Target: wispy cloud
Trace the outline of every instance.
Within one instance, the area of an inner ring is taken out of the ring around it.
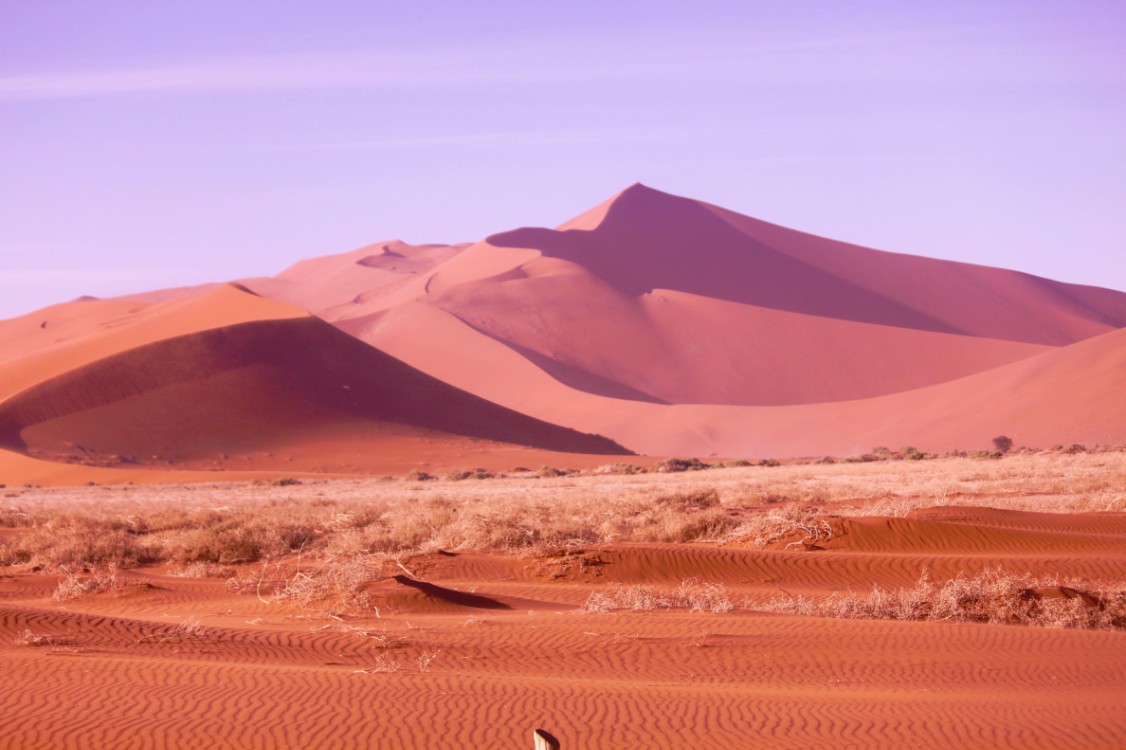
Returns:
[[[151,92],[231,92],[255,90],[382,88],[464,80],[480,76],[435,62],[386,55],[330,53],[326,54],[261,56],[219,59],[194,63],[127,70],[77,71],[17,75],[0,78],[0,97],[8,99],[33,98],[56,98]]]
[[[871,59],[875,49],[891,55],[902,44],[940,46],[973,30],[948,29],[828,38],[787,40],[758,43],[717,39],[699,44],[633,35],[625,46],[617,36],[593,36],[583,39],[549,39],[525,41],[519,44],[447,48],[243,56],[114,70],[82,70],[22,73],[0,77],[0,100],[41,99],[166,92],[203,93],[302,90],[368,90],[455,85],[572,81],[693,79],[705,74],[774,84],[812,77],[821,80],[856,76],[866,64],[870,75],[896,76],[895,65],[885,65],[881,54]],[[787,58],[815,56],[820,64],[797,66],[787,64]]]
[[[508,145],[566,145],[611,143],[659,140],[672,136],[652,131],[643,134],[603,131],[539,131],[525,130],[454,134],[442,134],[429,136],[358,140],[349,141],[282,144],[262,144],[259,149],[269,151],[334,151],[396,149],[418,147],[422,148],[447,146],[454,147],[497,144]]]

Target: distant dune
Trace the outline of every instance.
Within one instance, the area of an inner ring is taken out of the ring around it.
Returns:
[[[298,263],[274,277],[68,303],[0,323],[0,441],[8,451],[73,462],[133,461],[163,468],[251,469],[289,466],[309,471],[364,472],[474,459],[514,460],[522,450],[599,456],[630,450],[649,455],[777,456],[860,453],[878,445],[912,445],[931,450],[983,448],[1001,432],[1028,446],[1070,442],[1126,443],[1126,337],[1126,293],[1061,283],[1013,271],[872,250],[787,229],[700,202],[636,185],[555,229],[518,228],[470,245],[411,245],[395,240]]]

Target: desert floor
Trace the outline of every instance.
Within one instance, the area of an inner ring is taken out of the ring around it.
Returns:
[[[550,730],[566,748],[701,747],[1122,747],[1126,722],[1126,452],[1056,453],[1004,457],[721,468],[685,472],[415,480],[400,478],[0,489],[0,746],[7,748],[314,747],[523,748],[536,726]]]

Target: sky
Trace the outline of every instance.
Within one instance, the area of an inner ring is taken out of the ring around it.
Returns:
[[[876,248],[1011,268],[1055,279],[1126,290],[1126,32],[1125,2],[690,2],[379,2],[68,2],[0,0],[0,319],[86,294],[101,296],[276,273],[296,261],[398,237],[412,243],[474,241],[518,226],[555,226],[635,182],[808,232]]]

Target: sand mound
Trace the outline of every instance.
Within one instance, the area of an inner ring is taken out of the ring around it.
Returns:
[[[517,444],[548,450],[586,453],[622,453],[621,449],[605,439],[584,435],[525,417],[445,385],[315,319],[301,318],[239,324],[159,341],[87,364],[26,390],[0,405],[0,441],[5,447],[45,455],[76,452],[121,456],[132,461],[162,460],[175,462],[288,445],[319,438],[341,439],[366,434],[388,438],[417,438],[424,433]]]

